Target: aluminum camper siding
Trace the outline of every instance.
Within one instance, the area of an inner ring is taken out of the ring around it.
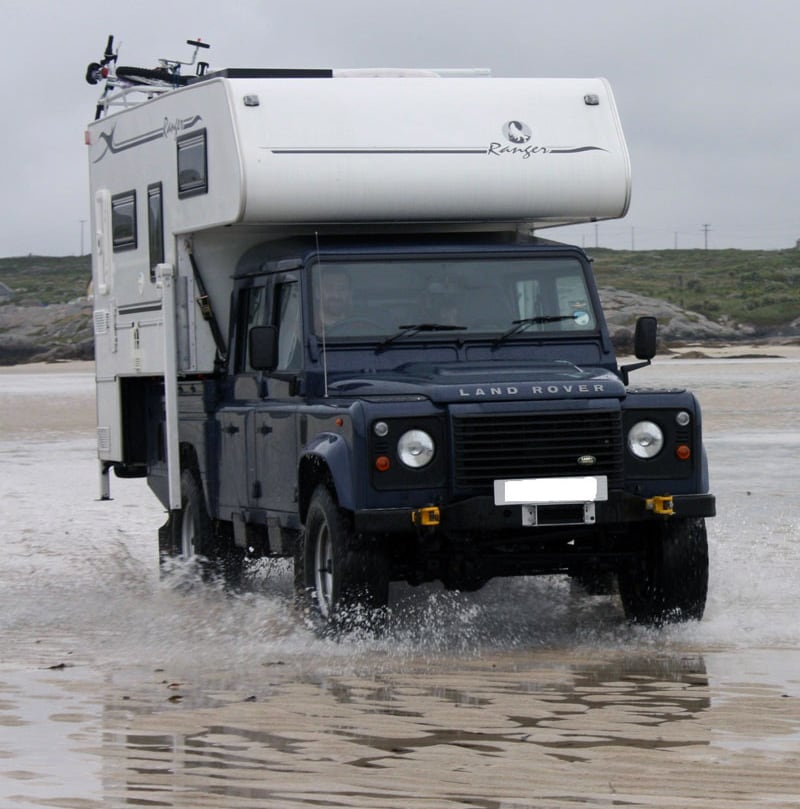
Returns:
[[[401,222],[526,222],[538,227],[624,216],[630,200],[630,168],[628,154],[611,88],[604,79],[378,78],[229,81],[230,105],[235,115],[246,182],[245,221],[290,223]]]

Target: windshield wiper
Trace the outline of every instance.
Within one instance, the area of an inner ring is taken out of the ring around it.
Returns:
[[[399,326],[400,331],[396,334],[383,340],[378,346],[378,350],[382,350],[389,345],[408,336],[411,336],[420,332],[433,332],[446,331],[467,330],[466,326],[432,323],[422,323],[418,324],[408,324]]]
[[[512,328],[502,334],[494,341],[494,345],[498,345],[514,335],[523,331],[532,325],[537,325],[558,322],[566,320],[575,320],[575,315],[544,315],[540,316],[530,317],[512,321]]]

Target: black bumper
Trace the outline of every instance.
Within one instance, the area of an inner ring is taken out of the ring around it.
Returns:
[[[591,522],[584,522],[582,504],[571,506],[540,506],[541,518],[538,525],[529,527],[522,526],[522,506],[496,506],[491,496],[474,497],[438,507],[438,515],[428,509],[423,518],[420,511],[410,508],[357,510],[354,515],[354,527],[357,533],[383,534],[416,534],[421,528],[439,530],[445,533],[498,534],[517,534],[521,531],[544,531],[576,526],[589,529],[617,526],[654,519],[667,519],[675,517],[694,518],[713,517],[716,511],[714,494],[698,494],[668,495],[652,498],[647,498],[626,493],[611,492],[608,501],[595,503],[595,513]]]

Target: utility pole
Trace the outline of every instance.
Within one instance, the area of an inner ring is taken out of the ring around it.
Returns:
[[[710,224],[705,224],[701,227],[704,233],[704,249],[707,250],[708,248],[708,233],[710,229]]]
[[[79,220],[81,229],[80,232],[80,256],[84,256],[84,226],[86,222],[86,219]]]
[[[594,223],[595,237],[595,248],[596,248],[600,247],[599,246],[598,223],[596,222]]]

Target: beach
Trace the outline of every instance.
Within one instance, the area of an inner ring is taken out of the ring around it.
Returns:
[[[800,793],[800,540],[800,519],[795,508],[800,455],[800,346],[683,346],[631,375],[632,387],[690,387],[702,403],[705,437],[718,515],[708,521],[711,566],[709,598],[704,621],[652,629],[627,624],[617,598],[581,595],[564,577],[495,580],[473,595],[393,584],[390,616],[382,635],[364,628],[336,640],[317,637],[292,608],[292,570],[284,563],[264,564],[253,571],[243,593],[232,596],[177,569],[167,580],[159,577],[156,532],[165,515],[143,480],[111,479],[113,501],[101,502],[95,453],[92,362],[0,368],[0,482],[4,494],[0,583],[0,807],[381,807],[676,807],[795,807]]]

